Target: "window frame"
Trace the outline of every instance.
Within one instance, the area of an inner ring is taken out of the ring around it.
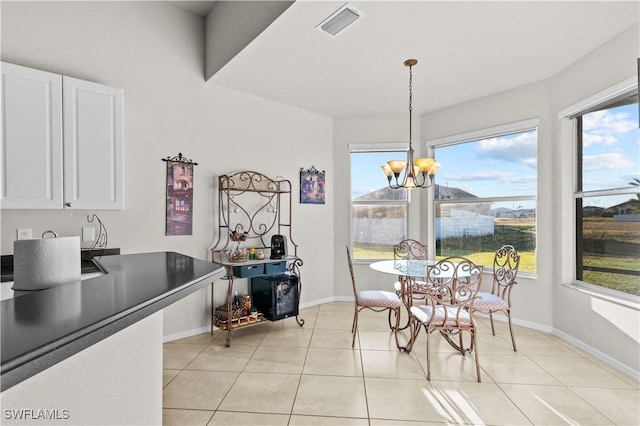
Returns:
[[[536,131],[536,157],[537,159],[540,117],[528,119],[452,135],[425,141],[429,155],[433,155],[435,149],[440,148],[467,143],[476,142],[485,139],[504,136],[531,131]],[[535,221],[536,234],[535,238],[536,252],[538,245],[538,190],[536,184],[536,194],[524,196],[520,195],[456,199],[452,200],[439,200],[433,199],[433,203],[429,216],[429,246],[433,247],[435,252],[435,232],[436,206],[444,204],[453,204],[476,203],[480,200],[491,203],[497,202],[524,201],[533,201],[535,205],[536,216]],[[536,278],[538,273],[538,260],[536,256],[535,273],[530,272],[520,271],[518,274],[524,277]],[[538,169],[536,166],[536,178],[538,175]]]
[[[365,153],[395,153],[402,152],[406,154],[409,148],[409,144],[400,142],[389,142],[385,143],[353,143],[348,145],[349,153],[349,199],[350,220],[349,223],[349,245],[352,255],[352,260],[354,264],[368,264],[382,259],[359,259],[355,257],[353,236],[354,228],[354,205],[378,205],[382,204],[395,205],[404,204],[406,211],[406,225],[405,234],[409,236],[412,228],[410,221],[412,216],[411,212],[413,203],[411,201],[411,191],[407,190],[407,195],[406,200],[374,201],[362,201],[354,203],[351,197],[352,154]],[[379,174],[386,180],[381,169]]]
[[[570,139],[571,143],[571,217],[566,220],[565,225],[570,224],[570,244],[564,240],[563,246],[571,247],[570,256],[562,265],[563,271],[563,285],[574,288],[579,291],[607,300],[637,309],[640,308],[640,297],[583,281],[577,279],[577,242],[578,234],[582,232],[577,229],[577,206],[578,198],[594,196],[602,196],[632,194],[638,193],[633,187],[586,191],[578,190],[581,177],[578,165],[580,153],[579,148],[578,134],[580,130],[578,117],[587,113],[601,106],[615,102],[638,93],[638,79],[634,76],[624,80],[559,111],[557,115],[558,120],[569,122],[571,131]],[[563,234],[563,239],[569,238],[569,234]]]

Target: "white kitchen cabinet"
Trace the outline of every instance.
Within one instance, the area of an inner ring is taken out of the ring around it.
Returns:
[[[123,130],[123,91],[112,87],[10,64],[2,63],[3,85],[3,106],[2,123],[5,129],[12,129],[2,134],[2,187],[0,202],[3,209],[124,209]],[[43,89],[38,90],[38,82],[47,78],[58,83],[46,83],[46,94],[42,94]]]
[[[65,208],[80,209],[123,209],[123,90],[65,76],[63,80],[64,141],[64,196]]]
[[[2,145],[0,151],[0,207],[10,209],[61,209],[63,205],[62,181],[63,177],[62,118],[62,76],[51,73],[6,63],[2,63],[2,118]]]

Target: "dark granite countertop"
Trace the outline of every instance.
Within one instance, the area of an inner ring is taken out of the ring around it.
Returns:
[[[1,367],[0,384],[3,391],[49,367],[81,351],[91,345],[156,312],[225,275],[225,269],[220,265],[173,252],[157,252],[136,254],[105,256],[97,260],[105,275],[38,291],[24,292],[1,302]]]

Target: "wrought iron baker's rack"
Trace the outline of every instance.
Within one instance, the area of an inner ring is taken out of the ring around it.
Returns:
[[[294,250],[285,257],[287,273],[298,276],[298,295],[301,291],[300,267],[303,262],[298,256],[298,246],[292,238],[292,186],[290,181],[281,177],[271,178],[261,173],[253,171],[242,171],[227,175],[218,176],[218,233],[216,242],[211,250],[213,261],[226,267],[229,283],[227,295],[227,312],[231,313],[234,272],[234,267],[243,265],[243,262],[231,262],[227,255],[228,251],[248,247],[266,251],[270,250],[272,235],[284,235],[287,239],[287,246]],[[230,343],[232,326],[228,325],[227,347]],[[212,332],[214,323],[213,287],[212,289]],[[266,253],[264,263],[273,262]],[[305,321],[296,317],[297,322],[301,327]],[[255,263],[259,261],[251,260],[246,263]]]

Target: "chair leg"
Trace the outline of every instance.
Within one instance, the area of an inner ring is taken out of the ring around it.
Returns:
[[[398,335],[399,331],[400,313],[400,308],[394,309],[389,308],[389,314],[390,316],[392,311],[394,312],[395,320],[395,327],[393,328],[395,337],[396,345],[398,349],[402,349],[402,348],[399,342]]]
[[[353,348],[355,343],[355,339],[357,332],[358,314],[359,310],[357,306],[355,306],[354,314],[354,318],[352,328],[352,348]]]
[[[388,323],[391,330],[397,330],[398,324],[394,325],[396,326],[393,325],[391,317],[393,309],[389,308],[388,317]],[[397,320],[396,323],[398,322]]]
[[[431,381],[429,380],[431,379],[430,370],[430,336],[431,334],[427,328],[426,330],[427,338],[426,336],[427,341],[426,345],[427,347],[426,351],[427,361],[427,380]]]
[[[490,311],[489,315],[491,324],[492,333],[495,337],[495,331],[494,324],[493,315]]]
[[[475,330],[471,330],[471,335],[472,345],[474,348],[474,355],[476,366],[476,370],[478,382],[481,382],[481,377],[479,361],[478,353]]]
[[[514,352],[517,352],[516,344],[513,330],[510,312],[508,309],[507,314],[509,326],[512,342]]]
[[[409,317],[409,321],[408,325],[410,328],[410,334],[409,341],[406,347],[405,348],[405,352],[410,353],[419,333],[420,329],[420,325],[411,317]]]

